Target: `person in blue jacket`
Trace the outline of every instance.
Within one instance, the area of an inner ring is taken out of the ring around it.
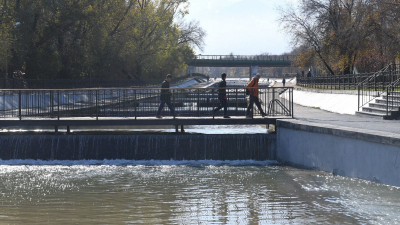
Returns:
[[[224,118],[230,118],[227,114],[227,103],[226,86],[226,79],[227,75],[224,73],[222,74],[221,75],[222,80],[219,84],[218,88],[218,98],[220,102],[220,106],[215,109],[212,112],[213,117],[217,111],[218,112],[220,109],[224,108]]]

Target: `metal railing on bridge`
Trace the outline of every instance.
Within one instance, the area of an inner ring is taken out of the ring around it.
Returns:
[[[80,80],[66,79],[8,79],[4,78],[0,80],[0,88],[5,89],[58,89],[81,88],[89,88],[102,87],[106,88],[113,87],[129,87],[134,86],[143,85],[143,82],[137,80],[129,79],[122,80],[110,79],[84,79]]]
[[[160,88],[127,88],[125,89],[60,89],[56,90],[52,89],[40,90],[41,89],[0,90],[0,118],[8,120],[18,120],[53,119],[55,120],[77,118],[96,119],[108,118],[112,117],[117,118],[129,118],[136,119],[142,117],[155,117],[160,103]],[[170,90],[172,95],[171,100],[176,112],[179,113],[179,117],[212,117],[211,110],[219,106],[218,93],[218,88],[174,88]],[[267,88],[259,87],[259,98],[262,103],[262,107],[268,117],[293,117],[293,88]],[[227,88],[228,112],[228,116],[245,116],[248,105],[246,95],[246,88]],[[171,115],[167,106],[164,106],[163,115],[171,118],[175,115]],[[254,117],[261,115],[256,107],[252,111]],[[223,116],[223,110],[222,110],[214,116]]]
[[[242,60],[261,61],[290,61],[294,60],[296,56],[294,55],[198,55],[193,59],[198,60]]]
[[[14,79],[0,78],[0,89],[62,89],[97,88],[125,88],[142,86],[147,85],[160,85],[160,79],[156,80],[152,80],[142,81],[134,79],[98,79],[100,78],[92,79],[78,79],[80,80],[72,79]],[[189,78],[186,76],[183,76],[174,78],[173,83],[178,83],[183,81]],[[206,76],[197,73],[196,77],[204,77]]]

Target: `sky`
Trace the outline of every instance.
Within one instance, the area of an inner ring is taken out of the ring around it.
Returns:
[[[196,48],[196,54],[209,55],[226,55],[232,53],[238,55],[252,55],[265,53],[276,54],[280,54],[291,51],[290,36],[285,34],[278,21],[279,16],[278,11],[278,7],[296,3],[297,0],[189,0],[189,14],[185,18],[186,21],[196,20],[200,22],[200,26],[206,31],[205,45],[203,53]]]

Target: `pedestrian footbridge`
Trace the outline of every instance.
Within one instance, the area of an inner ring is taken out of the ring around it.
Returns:
[[[37,128],[46,127],[55,127],[56,132],[60,126],[69,127],[118,126],[139,126],[146,125],[150,126],[171,125],[177,127],[187,125],[236,125],[259,124],[276,124],[276,119],[293,118],[293,88],[259,87],[259,98],[262,103],[263,111],[267,113],[267,117],[262,117],[256,109],[252,109],[253,118],[246,118],[247,102],[245,87],[228,87],[227,91],[228,105],[228,115],[232,117],[228,119],[222,119],[222,112],[212,115],[211,111],[219,105],[218,94],[218,88],[171,88],[172,96],[172,104],[179,116],[171,115],[168,108],[164,108],[163,119],[156,119],[156,115],[160,102],[160,88],[93,89],[42,89],[0,90],[0,128],[12,127],[20,128],[33,127]]]

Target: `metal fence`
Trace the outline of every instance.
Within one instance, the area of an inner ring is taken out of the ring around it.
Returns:
[[[396,80],[396,71],[398,71],[398,65],[390,65],[377,72],[371,73],[355,74],[339,75],[329,76],[307,77],[297,76],[297,85],[302,87],[319,89],[340,90],[357,90],[359,84],[369,79],[369,87],[377,90],[390,84]]]
[[[106,118],[112,117],[116,118],[120,117],[136,119],[140,117],[155,117],[160,104],[160,88],[150,88],[146,89],[138,88],[130,88],[128,89],[85,89],[63,90],[28,90],[24,89],[18,90],[0,90],[0,118],[5,119],[50,119],[85,118],[89,117],[93,119]],[[213,117],[211,110],[219,106],[218,93],[218,88],[178,88],[174,89],[170,89],[172,94],[171,101],[179,117]],[[263,88],[259,87],[259,98],[262,103],[262,108],[268,117],[293,117],[293,88]],[[245,88],[227,88],[228,112],[228,116],[245,116],[248,104],[248,100],[245,93]],[[162,113],[163,116],[174,117],[170,112],[167,106],[165,106]],[[255,107],[251,110],[254,117],[260,116],[261,112]],[[218,117],[223,115],[223,109],[214,116]]]
[[[318,77],[303,77],[297,76],[297,85],[302,87],[309,88],[321,89],[338,90],[356,90],[359,83],[374,74],[372,73],[368,73],[364,74],[357,74],[341,75]]]

